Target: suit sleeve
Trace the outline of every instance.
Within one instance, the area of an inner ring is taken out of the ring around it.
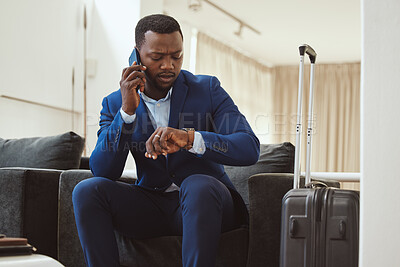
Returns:
[[[218,78],[212,77],[210,81],[210,100],[212,103],[212,109],[211,124],[214,131],[200,131],[205,143],[206,151],[201,158],[210,160],[220,164],[228,165],[243,166],[255,164],[259,158],[260,146],[259,140],[255,135],[243,114],[241,114],[231,98],[220,85]]]
[[[124,123],[119,110],[119,108],[115,114],[113,114],[109,107],[108,98],[103,99],[100,121],[100,128],[97,134],[98,138],[95,149],[93,151],[90,157],[90,167],[94,176],[104,177],[115,180],[119,178],[122,174],[130,147],[131,134],[136,122],[129,124]]]

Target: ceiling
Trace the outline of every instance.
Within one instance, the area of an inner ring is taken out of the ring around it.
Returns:
[[[298,46],[305,43],[311,45],[317,52],[317,63],[331,63],[356,62],[361,60],[361,7],[360,0],[262,0],[209,0],[262,33],[260,35],[244,27],[240,37],[233,33],[239,30],[239,23],[202,0],[164,0],[164,9],[166,13],[173,16],[181,23],[188,23],[204,33],[230,46],[268,66],[279,65],[289,65],[298,64]],[[192,2],[200,2],[202,7],[197,11],[189,10],[188,5]]]

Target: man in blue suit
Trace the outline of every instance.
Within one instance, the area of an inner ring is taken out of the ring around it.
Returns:
[[[215,265],[217,248],[221,232],[229,231],[248,222],[248,215],[244,203],[225,172],[223,165],[250,165],[255,163],[259,156],[259,142],[245,118],[221,86],[217,78],[203,75],[194,75],[181,69],[183,57],[183,36],[178,22],[171,17],[163,15],[152,15],[140,19],[135,30],[136,47],[130,58],[130,66],[123,70],[119,89],[103,99],[97,144],[90,158],[90,166],[95,177],[80,182],[73,191],[73,204],[78,231],[87,266],[119,266],[118,249],[114,234],[115,230],[128,237],[140,239],[169,235],[182,235],[182,260],[185,267],[202,266],[209,267]],[[134,186],[114,181],[121,177],[129,150],[134,157],[137,168],[137,181]],[[251,93],[244,89],[243,93]]]

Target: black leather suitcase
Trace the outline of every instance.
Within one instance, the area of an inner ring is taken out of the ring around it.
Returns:
[[[296,128],[296,147],[294,173],[294,188],[285,195],[282,202],[281,237],[280,260],[280,267],[357,267],[359,250],[359,191],[345,190],[317,185],[311,182],[310,172],[312,125],[312,119],[309,117],[307,133],[306,184],[305,188],[299,188],[300,173],[301,108],[298,107],[298,120]],[[312,114],[313,77],[316,53],[309,45],[301,45],[300,49],[299,92],[298,106],[301,105],[301,100],[303,77],[304,54],[309,54],[311,66],[309,116]]]

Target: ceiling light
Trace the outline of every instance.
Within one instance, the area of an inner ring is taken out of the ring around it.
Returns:
[[[199,0],[188,0],[188,6],[189,10],[191,10],[195,12],[199,11],[201,8],[201,1]]]
[[[243,26],[244,26],[242,22],[241,24],[240,22],[238,31],[237,31],[233,33],[239,37],[241,37]]]

